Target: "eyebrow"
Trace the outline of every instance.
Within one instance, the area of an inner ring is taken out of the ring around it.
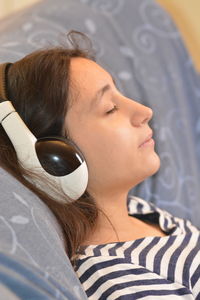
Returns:
[[[107,91],[111,90],[111,88],[110,84],[106,84],[106,85],[99,89],[96,93],[91,102],[90,108],[92,109],[94,106],[98,105],[98,104],[103,96]],[[114,78],[112,76],[112,80],[115,86],[116,86],[116,82]]]

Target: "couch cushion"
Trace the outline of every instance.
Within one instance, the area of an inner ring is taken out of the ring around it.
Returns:
[[[67,290],[69,290],[79,299],[86,299],[78,279],[74,272],[67,256],[64,250],[63,239],[60,228],[54,216],[44,203],[30,191],[21,184],[1,168],[0,169],[0,252],[10,256],[11,260],[20,262],[18,263],[25,266],[31,265],[36,269],[41,269],[46,278],[51,277]],[[26,272],[22,274],[25,276]],[[33,270],[29,272],[35,272]]]

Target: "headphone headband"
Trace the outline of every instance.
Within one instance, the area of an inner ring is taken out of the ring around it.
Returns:
[[[7,63],[0,64],[0,98],[2,98],[6,100],[8,100],[6,89],[6,71],[8,66],[12,64],[10,63],[7,62]]]

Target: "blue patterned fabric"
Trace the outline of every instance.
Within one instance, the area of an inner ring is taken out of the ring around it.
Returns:
[[[57,299],[62,300],[77,300],[76,295],[72,293],[72,288],[70,292],[70,290],[65,288],[52,278],[44,271],[26,263],[15,257],[15,256],[0,252],[0,300],[15,300],[19,299],[26,300],[53,300]],[[2,290],[2,286],[4,287]]]
[[[86,299],[85,294],[76,275],[73,270],[68,258],[65,252],[62,233],[54,216],[42,201],[3,170],[0,167],[0,268],[0,284],[4,284],[10,292],[15,291],[19,299],[30,300],[51,299],[82,300]],[[0,300],[16,300],[9,296],[1,298],[2,291],[0,286]],[[30,295],[41,295],[34,298],[24,297]]]
[[[115,77],[119,89],[127,96],[151,107],[154,112],[154,116],[150,124],[154,131],[154,137],[156,141],[156,150],[161,159],[161,168],[157,173],[130,191],[130,195],[134,195],[156,203],[159,207],[167,210],[177,216],[190,219],[196,226],[200,226],[200,186],[199,182],[200,174],[200,79],[186,50],[179,32],[169,16],[154,0],[44,0],[27,9],[0,21],[0,62],[15,61],[32,51],[45,46],[56,45],[65,40],[64,34],[73,29],[83,31],[91,37],[97,52],[97,61]],[[42,204],[40,200],[10,177],[7,173],[0,170],[0,209],[1,213],[0,222],[0,250],[42,269],[72,292],[79,299],[87,299],[76,277],[64,252],[61,233],[55,220],[47,208]]]

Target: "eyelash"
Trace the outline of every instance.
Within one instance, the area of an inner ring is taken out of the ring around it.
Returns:
[[[118,110],[119,108],[115,105],[112,110],[109,111],[105,114],[112,114],[113,112]]]

